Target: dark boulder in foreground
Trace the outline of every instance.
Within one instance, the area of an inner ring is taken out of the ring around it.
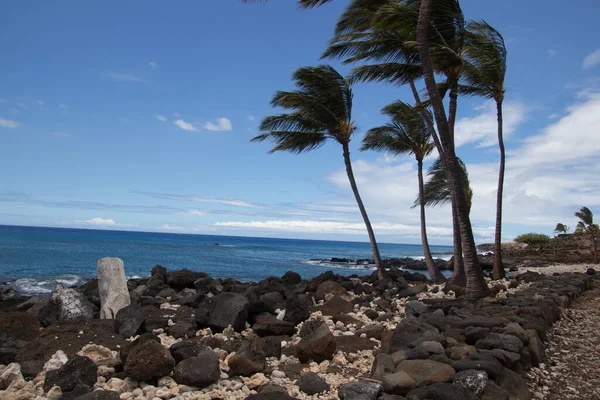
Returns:
[[[74,355],[60,368],[56,370],[51,370],[46,373],[44,384],[44,391],[47,392],[54,386],[59,386],[63,392],[69,392],[74,390],[79,384],[89,387],[91,389],[96,382],[98,368],[92,360],[86,357]]]
[[[244,330],[248,315],[249,303],[246,297],[233,293],[222,293],[213,297],[204,299],[200,304],[195,313],[196,322],[199,327],[209,327],[214,331],[219,332],[231,325],[234,330],[238,332]]]
[[[178,383],[196,387],[203,388],[217,381],[220,375],[219,363],[219,359],[216,353],[208,348],[203,348],[196,356],[183,360],[175,367],[173,375],[174,380]]]
[[[326,324],[322,324],[313,332],[304,338],[301,339],[297,347],[297,354],[299,361],[304,362],[315,361],[319,363],[327,359],[332,359],[337,347],[335,338]]]
[[[150,379],[163,377],[170,374],[175,366],[175,361],[168,350],[161,344],[153,340],[147,340],[136,345],[129,353],[124,367],[124,371],[127,376],[138,381],[146,381]]]
[[[117,312],[114,323],[115,331],[120,335],[126,338],[136,335],[139,331],[147,316],[146,310],[137,304],[130,304]]]
[[[43,326],[49,326],[59,322],[75,322],[89,320],[94,318],[96,307],[90,302],[86,298],[83,294],[75,289],[66,288],[61,285],[57,285],[52,291],[48,304],[41,309],[39,315],[39,319]]]
[[[383,386],[377,383],[371,382],[354,382],[342,384],[339,388],[338,395],[341,400],[377,400],[379,395],[383,390]]]
[[[316,373],[307,373],[303,374],[297,382],[300,390],[309,395],[312,395],[324,392],[330,390],[330,385],[326,383],[326,381]]]

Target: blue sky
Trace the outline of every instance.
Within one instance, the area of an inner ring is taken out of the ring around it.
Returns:
[[[41,2],[25,1],[2,2],[0,91],[0,224],[9,224],[322,239],[367,240],[364,228],[346,179],[340,148],[332,143],[307,155],[267,154],[269,143],[248,143],[262,117],[273,113],[268,100],[277,89],[292,89],[290,76],[297,67],[320,64],[319,58],[347,1],[339,0],[317,10],[300,10],[292,0],[246,5],[235,0],[159,2],[155,1]],[[600,213],[600,139],[600,47],[596,0],[579,0],[576,6],[556,0],[526,2],[510,0],[491,2],[462,0],[463,8],[468,19],[485,19],[504,34],[509,50],[505,119],[507,164],[504,237],[510,239],[526,230],[550,233],[558,221],[574,226],[573,212],[585,205]],[[352,155],[359,185],[380,241],[419,243],[418,211],[410,208],[416,194],[416,164],[410,157],[394,159],[383,154],[358,152],[363,132],[386,121],[378,111],[396,98],[411,101],[408,89],[376,84],[362,84],[355,87],[354,117],[362,131],[354,138]],[[458,152],[468,165],[474,191],[472,218],[478,243],[491,240],[493,233],[497,160],[494,108],[483,99],[461,99],[457,135]],[[441,207],[427,213],[432,244],[450,243],[450,210]],[[350,68],[330,61],[344,73]]]

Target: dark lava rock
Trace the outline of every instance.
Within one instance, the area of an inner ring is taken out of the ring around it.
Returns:
[[[175,366],[175,361],[168,350],[161,344],[153,340],[147,340],[136,345],[128,354],[124,368],[126,376],[139,381],[146,381],[153,378],[159,378],[170,374]]]
[[[472,369],[485,371],[490,379],[495,380],[503,368],[502,364],[496,359],[492,357],[475,354],[476,355],[471,355],[464,358],[462,360],[456,361],[451,364],[454,369],[458,372]]]
[[[499,327],[504,325],[503,321],[499,319],[491,317],[479,316],[471,316],[473,317],[468,317],[463,320],[461,324],[461,328],[476,327],[490,328]]]
[[[297,346],[297,355],[299,360],[304,363],[312,360],[319,363],[327,359],[331,359],[336,351],[336,340],[326,324],[323,324],[309,335],[301,339]]]
[[[196,336],[197,326],[194,320],[190,319],[184,319],[177,322],[173,325],[167,328],[167,333],[177,339],[186,337],[187,338],[191,338]]]
[[[406,303],[405,307],[405,311],[406,315],[413,316],[418,316],[427,312],[429,308],[428,307],[428,306],[420,301],[410,301]]]
[[[117,391],[103,390],[97,390],[74,398],[74,400],[120,400],[120,395]],[[64,398],[64,394],[61,398],[61,400]]]
[[[274,357],[278,359],[281,357],[282,352],[281,343],[284,338],[288,339],[288,336],[268,336],[264,337],[260,337],[259,342],[260,340],[260,346],[266,357]]]
[[[370,308],[368,310],[367,308],[364,312],[365,315],[372,320],[374,320],[379,317],[379,313],[376,311]]]
[[[420,346],[407,350],[405,353],[405,359],[408,360],[424,360],[429,358],[429,352],[424,348]]]
[[[379,384],[371,382],[353,382],[347,383],[341,385],[338,390],[338,395],[341,400],[377,400],[379,395],[383,390],[383,386]]]
[[[354,310],[354,305],[350,302],[337,295],[334,296],[322,306],[316,308],[321,311],[323,315],[337,316],[349,313]]]
[[[481,400],[509,400],[510,396],[508,392],[504,389],[492,381],[489,381],[484,392],[481,397]]]
[[[483,394],[487,386],[489,381],[487,373],[485,371],[471,370],[466,370],[457,373],[453,379],[453,383],[464,387],[474,393],[479,397]]]
[[[292,323],[296,325],[307,320],[310,316],[310,305],[309,301],[297,295],[292,295],[286,299],[286,310],[284,320]]]
[[[197,342],[193,341],[181,341],[183,342],[176,343],[170,346],[169,350],[172,356],[178,364],[179,363],[184,360],[197,356],[203,352],[207,349],[207,347]]]
[[[405,372],[416,381],[417,386],[421,386],[425,384],[438,383],[443,383],[448,382],[452,379],[456,372],[450,365],[432,360],[404,360],[396,367],[395,372]]]
[[[147,314],[144,308],[136,304],[131,304],[117,311],[114,322],[115,332],[126,338],[136,335],[139,331],[146,318]]]
[[[426,332],[431,331],[437,332],[436,328],[420,320],[413,317],[409,317],[400,321],[390,336],[386,344],[386,338],[382,339],[382,351],[391,354],[397,351],[408,349],[409,344],[421,338]]]
[[[300,328],[299,337],[303,338],[311,334],[312,333],[324,323],[322,320],[309,320],[303,323],[301,330]]]
[[[194,282],[199,279],[208,277],[208,275],[202,272],[198,272],[192,271],[186,269],[182,269],[177,271],[167,272],[166,283],[172,288],[179,291],[185,288],[194,288]]]
[[[273,316],[269,315],[270,316],[259,316],[256,322],[252,328],[255,333],[259,336],[270,336],[287,335],[291,336],[295,333],[296,329],[294,324],[290,322],[284,321],[279,320]]]
[[[500,349],[505,350],[510,352],[519,353],[523,346],[522,341],[517,337],[512,335],[504,334],[500,334],[492,332],[485,339],[481,339],[477,341],[476,346],[479,349]]]
[[[355,334],[356,336],[360,336],[363,334],[365,334],[367,338],[374,338],[378,340],[381,340],[383,333],[386,329],[387,328],[383,325],[378,324],[374,325],[370,325],[366,327],[356,330]]]
[[[381,381],[387,375],[393,373],[395,368],[395,364],[393,358],[389,355],[384,353],[380,353],[375,356],[372,366],[371,371],[371,378],[377,380]]]
[[[211,298],[205,298],[198,307],[195,314],[197,323],[199,327],[209,327],[215,331],[219,332],[231,325],[234,330],[239,332],[245,329],[245,325],[248,315],[249,303],[246,297],[233,293],[222,293]]]
[[[46,373],[44,384],[44,391],[47,392],[54,386],[59,386],[63,392],[68,392],[74,390],[77,385],[80,384],[87,386],[91,388],[96,383],[98,367],[90,358],[74,355],[61,367],[56,370],[51,370]]]
[[[146,306],[145,310],[147,314],[144,322],[142,326],[142,331],[147,332],[152,332],[156,329],[161,329],[166,330],[169,326],[169,320],[176,323],[182,320],[188,320],[193,319],[194,310],[191,308],[186,306],[182,306],[175,310],[162,309],[152,306]]]
[[[266,392],[262,391],[259,393],[250,395],[244,399],[247,400],[299,400],[298,398],[292,397],[286,392],[285,393],[276,391],[268,391]]]
[[[320,393],[330,390],[330,385],[326,383],[326,381],[316,373],[309,372],[309,373],[304,374],[298,379],[297,383],[301,391],[309,395]]]
[[[254,337],[251,341],[244,341],[234,356],[227,361],[230,368],[230,374],[249,377],[256,373],[263,372],[265,367],[266,357],[264,352],[262,351],[258,337]]]
[[[159,338],[153,334],[149,333],[144,333],[132,342],[125,342],[127,343],[120,351],[121,364],[125,365],[127,358],[129,354],[137,345],[149,340],[154,341],[160,344],[161,342]]]
[[[426,290],[426,286],[424,285],[415,285],[402,290],[398,293],[398,297],[405,297],[414,296]]]
[[[478,340],[483,339],[488,336],[490,332],[490,328],[478,327],[469,327],[464,329],[463,333],[466,339],[466,343],[469,344],[474,345]]]
[[[75,386],[75,388],[71,391],[67,392],[63,392],[62,397],[61,395],[60,400],[73,400],[83,396],[92,392],[92,391],[91,387],[83,384],[79,384]]]
[[[219,358],[215,352],[207,348],[205,348],[194,357],[183,360],[174,368],[173,377],[176,383],[203,388],[217,381],[220,377]]]
[[[467,389],[462,386],[445,383],[437,383],[435,384],[429,385],[410,391],[407,395],[407,399],[430,400],[477,400],[480,398]]]
[[[92,303],[88,301],[84,295],[75,289],[66,288],[61,285],[57,285],[52,291],[49,302],[40,310],[39,319],[43,326],[49,326],[59,322],[76,322],[88,320],[94,318],[94,314],[97,309]]]
[[[497,384],[508,392],[509,392],[511,398],[522,400],[531,400],[532,398],[527,386],[526,380],[519,374],[504,367],[500,372],[496,380],[496,384]]]
[[[300,283],[302,279],[301,280],[301,276],[297,273],[292,271],[288,271],[283,275],[282,279],[286,284],[291,285],[295,285]]]

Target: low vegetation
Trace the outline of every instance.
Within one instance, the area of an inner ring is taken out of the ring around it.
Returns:
[[[547,243],[551,242],[551,237],[545,234],[530,232],[532,233],[528,233],[522,234],[516,237],[513,241],[520,243],[525,243],[529,245],[535,245]]]

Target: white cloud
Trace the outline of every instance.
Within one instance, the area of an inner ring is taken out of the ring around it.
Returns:
[[[161,230],[173,232],[180,232],[187,231],[188,229],[182,226],[177,226],[168,224],[164,224],[158,228]]]
[[[109,227],[130,227],[134,225],[123,224],[119,223],[112,219],[105,219],[98,217],[87,220],[80,220],[74,221],[75,224],[84,225],[96,226]]]
[[[151,61],[148,64],[149,67],[154,70],[155,68],[156,70],[159,66],[159,64],[155,62]]]
[[[36,103],[41,106],[45,105],[45,102],[41,100],[37,100]]]
[[[28,109],[29,107],[25,104],[21,102],[16,104],[18,105],[17,106],[23,109]]]
[[[207,122],[202,126],[206,129],[212,131],[228,131],[232,129],[232,124],[230,120],[226,118],[222,117],[217,119],[217,123],[216,124],[212,122]]]
[[[63,132],[55,132],[53,135],[56,137],[73,137],[73,135],[69,133]]]
[[[558,54],[556,50],[552,49],[548,49],[547,52],[547,53],[549,57],[553,57],[557,55]]]
[[[353,223],[329,221],[301,220],[269,220],[271,221],[229,222],[218,222],[213,225],[220,227],[281,231],[286,232],[311,233],[332,234],[362,235],[366,235],[366,229],[364,223]],[[420,230],[419,226],[401,224],[385,223],[377,223],[373,225],[373,229],[385,235],[415,236],[420,234]],[[429,232],[432,237],[441,236],[452,236],[452,228],[434,227],[429,227]]]
[[[556,113],[553,113],[549,115],[548,118],[552,120],[557,119],[560,117],[560,114]]]
[[[63,110],[67,110],[68,108],[68,106],[64,104],[59,104],[58,107]]]
[[[459,147],[468,143],[474,143],[479,147],[485,147],[497,145],[497,114],[495,101],[486,101],[484,104],[476,108],[480,113],[473,117],[465,117],[457,120],[455,128],[455,138],[456,146]],[[526,107],[520,102],[514,101],[504,103],[503,110],[503,130],[505,138],[509,137],[525,119]]]
[[[13,129],[17,128],[19,125],[20,124],[15,121],[6,119],[0,117],[0,127],[3,127]]]
[[[189,131],[197,132],[199,129],[191,123],[186,122],[183,120],[179,119],[174,122],[174,126],[175,125],[184,130]]]
[[[582,68],[585,69],[589,69],[599,64],[600,64],[600,48],[594,51],[586,56],[583,61],[582,64]]]
[[[256,121],[256,117],[254,115],[250,114],[248,116],[248,121],[252,122]]]
[[[107,72],[103,72],[102,75],[116,81],[131,82],[141,82],[144,81],[140,78],[132,74],[127,73]]]
[[[168,120],[168,118],[162,115],[155,115],[155,118],[160,121],[165,122],[169,121]]]
[[[189,209],[184,212],[184,214],[194,216],[203,216],[208,214],[205,211],[196,209]]]
[[[179,118],[183,115],[177,112],[174,112],[173,115],[175,118]]]

